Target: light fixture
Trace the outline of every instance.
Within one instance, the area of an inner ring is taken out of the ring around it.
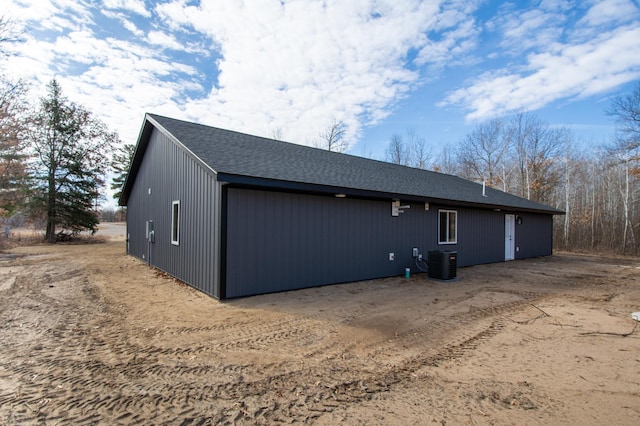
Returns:
[[[342,193],[335,194],[335,197],[338,198],[345,198],[346,196],[347,195],[343,193]]]

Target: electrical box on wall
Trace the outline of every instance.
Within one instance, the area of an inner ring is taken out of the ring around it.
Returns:
[[[399,214],[404,212],[404,209],[408,209],[412,206],[408,205],[401,205],[399,200],[393,200],[391,206],[391,212],[392,216],[396,217],[400,215]]]

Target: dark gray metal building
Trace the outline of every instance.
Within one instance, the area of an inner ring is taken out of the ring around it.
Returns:
[[[239,133],[154,115],[146,114],[130,169],[119,204],[127,206],[127,252],[208,294],[221,299],[400,275],[408,267],[417,272],[412,251],[414,247],[424,254],[431,250],[457,251],[457,266],[465,266],[552,254],[552,217],[561,211],[457,177]]]

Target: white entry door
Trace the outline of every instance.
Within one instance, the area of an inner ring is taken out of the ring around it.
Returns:
[[[514,259],[515,245],[515,215],[511,214],[506,214],[505,217],[505,261]]]

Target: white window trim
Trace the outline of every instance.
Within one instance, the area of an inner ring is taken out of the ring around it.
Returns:
[[[171,245],[179,245],[180,237],[180,204],[180,200],[176,200],[172,202],[171,219]]]
[[[458,210],[451,210],[439,209],[438,212],[438,244],[442,245],[446,245],[457,244],[457,239],[458,233],[457,226]],[[447,217],[446,231],[447,233],[447,241],[440,241],[441,235],[441,213],[447,213],[446,217]],[[452,241],[448,241],[449,237],[449,226],[450,214],[448,213],[455,213],[455,239]]]

